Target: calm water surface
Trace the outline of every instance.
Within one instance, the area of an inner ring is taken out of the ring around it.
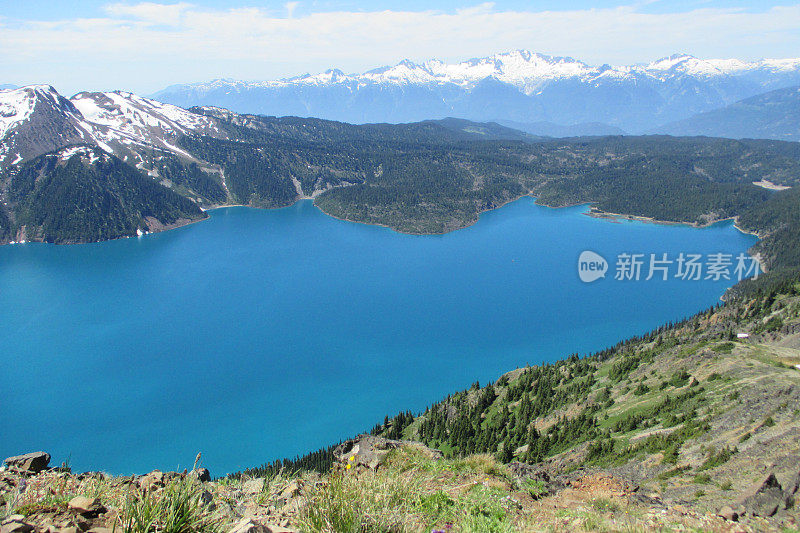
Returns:
[[[65,246],[31,244],[0,247],[0,359],[4,375],[0,406],[0,457],[41,449],[51,452],[55,464],[68,459],[77,470],[103,469],[117,474],[190,467],[198,450],[214,475],[311,450],[366,429],[399,410],[417,410],[479,379],[482,383],[518,366],[556,360],[572,352],[593,351],[713,305],[731,282],[614,281],[613,264],[616,253],[742,252],[756,242],[727,223],[704,229],[630,222],[617,223],[585,216],[586,208],[547,209],[526,198],[484,215],[475,226],[440,236],[408,236],[383,228],[334,220],[306,201],[281,210],[219,209],[206,221],[166,233],[96,244]],[[601,253],[613,263],[608,278],[584,285],[577,277],[576,260],[585,248]]]

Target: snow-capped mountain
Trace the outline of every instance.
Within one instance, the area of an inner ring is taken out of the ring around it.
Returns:
[[[701,59],[685,54],[673,55],[645,65],[619,66],[592,66],[570,57],[553,57],[522,50],[450,64],[435,60],[418,63],[407,61],[357,74],[346,74],[339,70],[278,80],[251,82],[222,79],[203,84],[171,86],[153,95],[155,99],[186,107],[197,105],[215,105],[241,112],[275,115],[313,116],[358,123],[371,122],[405,122],[450,116],[482,121],[495,120],[522,122],[547,121],[564,125],[592,122],[606,123],[633,132],[646,130],[662,123],[724,106],[735,101],[770,90],[800,84],[800,59],[766,59],[752,63],[734,59]]]
[[[215,137],[223,136],[217,121],[211,117],[193,113],[173,105],[164,104],[124,92],[93,93],[81,92],[69,99],[62,96],[51,86],[40,85],[11,90],[0,91],[0,168],[21,163],[64,146],[75,144],[86,144],[94,146],[153,173],[153,160],[161,154],[170,154],[183,159],[194,160],[193,156],[175,145],[176,138],[189,132]]]
[[[70,101],[59,94],[51,86],[39,85],[10,90],[0,91],[0,167],[16,164],[68,144],[84,142],[90,135],[88,125],[84,126],[81,114]]]
[[[218,119],[122,92],[98,93],[80,93],[68,100],[47,84],[0,91],[0,243],[25,241],[82,242],[129,236],[185,224],[205,217],[199,206],[225,202],[227,193],[219,166],[201,160],[178,146],[181,138],[191,135],[208,139],[225,138]]]

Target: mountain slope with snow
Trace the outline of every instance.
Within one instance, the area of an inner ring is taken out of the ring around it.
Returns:
[[[380,122],[407,122],[452,116],[477,121],[551,122],[557,124],[603,123],[632,132],[646,131],[662,123],[717,108],[765,91],[800,84],[800,59],[766,59],[752,63],[734,59],[701,59],[685,54],[674,55],[644,65],[622,66],[592,66],[570,57],[553,57],[520,50],[451,64],[435,60],[418,63],[407,61],[357,74],[346,74],[339,70],[279,80],[253,82],[218,80],[203,84],[171,86],[155,94],[155,99],[186,107],[201,105],[221,106],[238,112],[282,116],[286,115],[311,116],[355,123]]]
[[[129,93],[119,91],[103,93],[80,92],[68,100],[50,86],[30,86],[0,92],[0,166],[23,161],[72,143],[86,143],[93,144],[121,158],[133,158],[147,164],[145,153],[155,151],[193,160],[192,156],[176,146],[175,142],[180,136],[191,134],[225,137],[216,120],[169,104],[164,104]]]
[[[529,135],[497,125],[454,121],[385,128],[379,126],[368,128],[319,120],[281,119],[239,115],[220,108],[184,109],[124,92],[79,93],[68,100],[48,85],[0,91],[0,243],[30,240],[65,243],[101,240],[169,228],[205,217],[200,209],[229,204],[246,204],[259,207],[287,206],[302,197],[314,197],[333,188],[361,183],[381,165],[371,161],[387,142],[448,142],[472,139],[525,141]],[[345,139],[371,146],[370,152],[355,157],[339,144]]]
[[[0,242],[35,240],[51,242],[78,242],[108,239],[181,225],[205,217],[199,206],[227,201],[218,168],[204,164],[177,145],[181,137],[196,134],[213,138],[224,136],[216,119],[126,93],[80,93],[71,99],[64,98],[52,86],[40,85],[0,91],[0,238]]]

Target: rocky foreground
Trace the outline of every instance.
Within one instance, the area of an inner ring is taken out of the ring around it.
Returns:
[[[769,475],[735,506],[703,514],[688,504],[665,503],[657,493],[650,493],[611,473],[599,471],[552,475],[545,468],[514,462],[504,466],[488,455],[476,455],[461,459],[445,459],[441,453],[417,443],[366,435],[342,444],[335,452],[336,462],[329,474],[281,473],[268,477],[213,480],[205,467],[181,472],[153,472],[136,476],[109,476],[99,472],[72,473],[66,468],[48,468],[50,456],[42,452],[9,458],[0,477],[0,494],[5,507],[1,533],[111,533],[180,532],[283,533],[305,531],[422,531],[429,532],[556,531],[791,531],[798,517],[792,506],[798,491],[799,474],[785,490],[773,475]],[[781,524],[773,519],[780,514]]]

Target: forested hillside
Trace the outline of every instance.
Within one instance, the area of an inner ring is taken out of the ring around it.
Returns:
[[[800,213],[800,197],[788,191],[777,192],[752,184],[764,180],[785,187],[797,185],[800,174],[800,144],[775,141],[656,136],[555,139],[520,138],[519,134],[496,125],[479,125],[453,120],[402,125],[352,125],[313,119],[261,117],[233,114],[214,109],[196,110],[223,121],[230,140],[192,136],[181,138],[181,147],[223,170],[233,202],[266,207],[288,205],[300,196],[314,197],[316,205],[331,215],[348,220],[384,225],[408,233],[443,233],[474,223],[481,213],[524,195],[534,195],[539,203],[555,207],[590,202],[597,211],[702,225],[729,218],[739,218],[741,227],[765,238],[758,248],[767,266],[775,271],[800,265],[792,259],[799,237],[793,226]]]
[[[38,157],[9,176],[6,211],[13,219],[0,220],[3,228],[16,227],[19,233],[8,237],[19,240],[37,240],[60,243],[90,242],[117,238],[142,232],[158,230],[200,219],[206,216],[195,203],[146,177],[128,165],[96,148],[80,147],[66,150],[62,153]]]

